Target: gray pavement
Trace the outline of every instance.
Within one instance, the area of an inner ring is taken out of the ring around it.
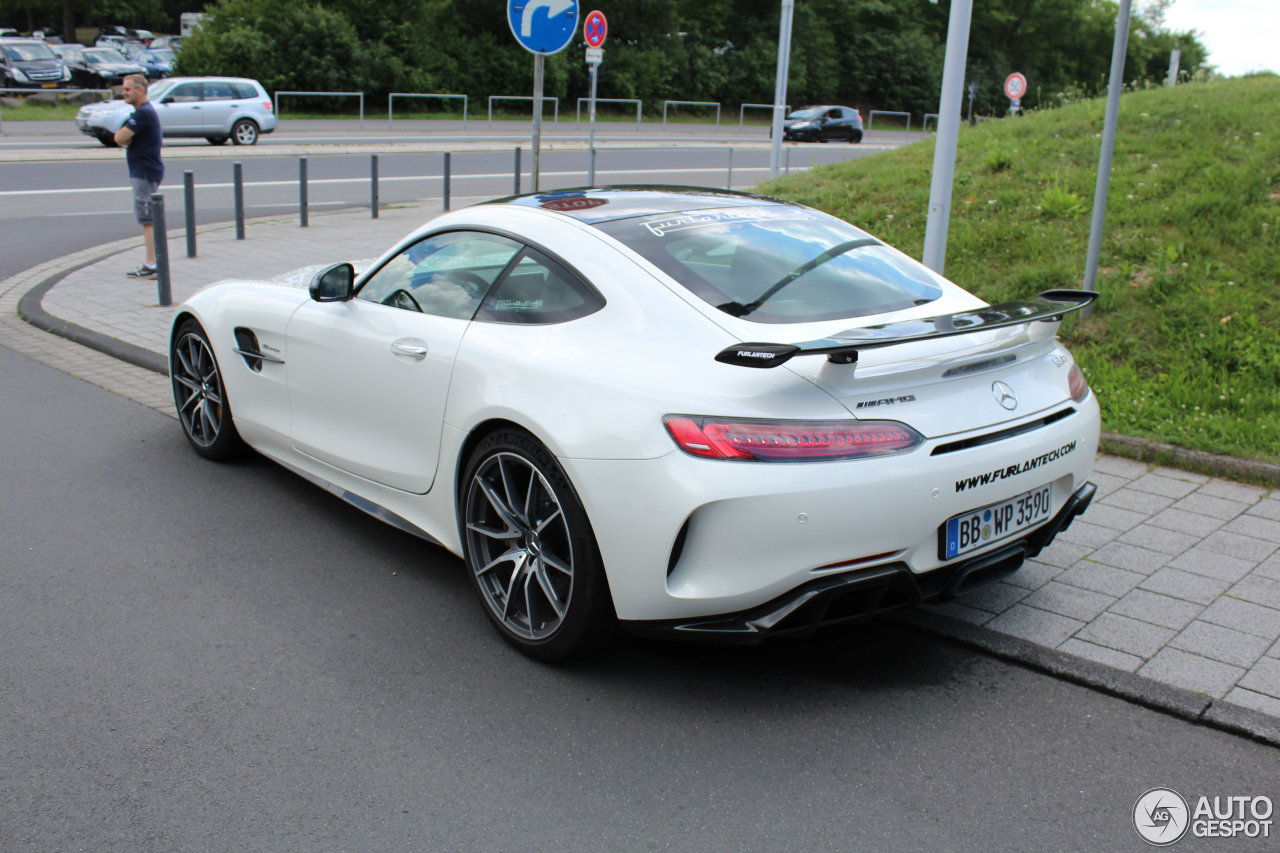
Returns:
[[[1092,507],[1037,558],[1011,577],[955,602],[914,612],[904,618],[921,628],[1180,716],[1280,745],[1280,488],[1256,486],[1110,455],[1099,455],[1093,478],[1100,489]],[[168,380],[162,373],[168,328],[175,308],[158,306],[157,283],[127,279],[123,273],[141,263],[143,252],[140,236],[47,262],[0,283],[0,344],[173,416]],[[327,262],[377,256],[396,239],[439,213],[436,206],[404,205],[384,208],[375,220],[367,208],[310,215],[309,227],[301,228],[295,215],[250,220],[242,242],[230,224],[200,228],[198,257],[186,258],[183,233],[170,233],[172,287],[175,304],[209,283],[231,277],[264,278]],[[60,333],[55,336],[20,319],[19,312]]]

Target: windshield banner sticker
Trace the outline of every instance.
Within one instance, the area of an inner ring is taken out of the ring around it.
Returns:
[[[955,481],[955,492],[961,492],[967,489],[973,489],[1036,469],[1055,461],[1067,455],[1076,449],[1076,442],[1072,441],[1058,448],[1019,463],[979,475]]]
[[[654,235],[660,237],[670,232],[725,223],[774,220],[791,220],[812,218],[806,210],[771,210],[760,208],[740,208],[742,209],[720,210],[693,213],[645,223],[645,227]]]

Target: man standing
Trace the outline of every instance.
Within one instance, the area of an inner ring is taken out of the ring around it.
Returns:
[[[123,80],[123,99],[135,110],[114,136],[115,143],[126,148],[127,162],[132,186],[136,218],[143,228],[146,257],[142,266],[127,273],[130,278],[154,278],[156,274],[155,244],[150,203],[150,197],[157,189],[164,176],[164,167],[161,157],[162,130],[157,114],[147,99],[148,82],[142,74],[130,74]]]

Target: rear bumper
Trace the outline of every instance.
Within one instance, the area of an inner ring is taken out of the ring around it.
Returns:
[[[981,555],[920,574],[913,573],[905,563],[897,562],[815,580],[757,607],[741,612],[694,619],[622,621],[624,629],[639,636],[676,637],[743,645],[757,644],[769,636],[802,636],[811,634],[822,626],[858,622],[886,612],[923,603],[950,601],[1016,572],[1026,559],[1033,558],[1087,509],[1096,493],[1096,486],[1089,481],[1074,492],[1057,515],[1022,538]]]

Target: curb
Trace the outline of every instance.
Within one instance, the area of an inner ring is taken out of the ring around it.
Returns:
[[[990,655],[1148,708],[1254,740],[1271,746],[1280,747],[1280,719],[1190,690],[1161,683],[1145,677],[1071,655],[947,616],[915,610],[897,616],[899,621],[919,631]]]
[[[1280,465],[1187,449],[1143,438],[1126,436],[1112,433],[1105,433],[1101,436],[1100,449],[1110,454],[1152,463],[1167,464],[1184,470],[1273,487],[1280,487]]]

